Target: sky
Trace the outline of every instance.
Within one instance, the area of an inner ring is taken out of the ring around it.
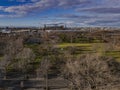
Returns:
[[[91,26],[115,27],[120,27],[120,0],[0,0],[0,26],[37,26],[37,27],[41,26],[45,24],[50,24],[63,23],[69,26]]]

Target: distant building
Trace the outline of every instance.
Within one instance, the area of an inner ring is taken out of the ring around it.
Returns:
[[[44,26],[44,30],[63,30],[67,27],[63,24],[61,23],[57,24],[45,24]]]
[[[0,31],[0,32],[4,34],[8,34],[12,32],[11,29],[7,28],[3,29]]]

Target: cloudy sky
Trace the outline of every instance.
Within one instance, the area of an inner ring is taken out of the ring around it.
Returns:
[[[57,23],[64,23],[68,25],[79,26],[115,26],[119,27],[120,25],[120,0],[0,0],[0,26],[39,26],[44,24]]]

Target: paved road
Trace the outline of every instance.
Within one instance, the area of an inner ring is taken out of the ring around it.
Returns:
[[[21,87],[21,83],[22,85],[22,87],[25,88],[45,88],[46,86],[46,82],[43,80],[1,80],[0,82],[0,86],[1,88],[12,87]],[[61,80],[51,79],[53,80],[48,80],[48,87],[53,88],[66,88],[68,85],[68,81],[66,80]]]

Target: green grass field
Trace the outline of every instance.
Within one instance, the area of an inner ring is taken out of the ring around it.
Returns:
[[[76,47],[91,47],[92,44],[88,43],[61,43],[63,44],[59,44],[56,46],[60,48],[73,47],[71,46]]]
[[[120,62],[120,50],[117,50],[117,51],[113,49],[114,50],[108,50],[110,51],[105,50],[106,48],[104,44],[106,43],[63,43],[56,45],[57,48],[61,48],[64,49],[68,47],[79,47],[80,49],[77,49],[76,53],[77,51],[77,54],[82,54],[78,52],[81,52],[78,50],[82,50],[81,51],[83,54],[88,53],[97,53],[97,52],[102,54],[104,56],[109,56],[115,58],[116,58],[116,60]]]
[[[115,58],[116,58],[116,60],[120,62],[120,50],[109,49],[107,50],[105,49],[109,46],[105,46],[105,43],[62,43],[55,45],[55,47],[63,51],[68,49],[70,47],[76,47],[75,52],[76,55],[78,56],[82,54],[93,53],[100,53],[104,56],[109,56]],[[25,46],[32,49],[36,55],[37,57],[36,58],[36,62],[41,61],[39,60],[43,57],[38,55],[40,54],[39,53],[37,47],[38,49],[39,45],[27,45],[29,46]]]

